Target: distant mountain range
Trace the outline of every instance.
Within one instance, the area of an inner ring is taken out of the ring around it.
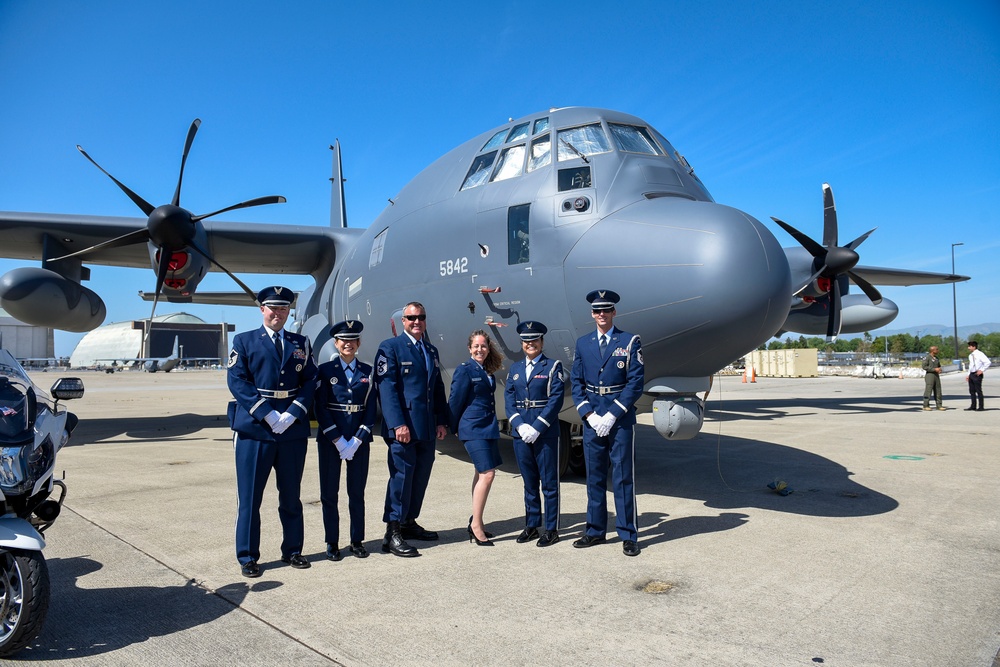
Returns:
[[[915,336],[939,335],[943,337],[948,337],[954,335],[954,325],[928,324],[901,329],[885,331],[881,330],[870,332],[875,337],[884,335],[909,334]],[[964,341],[974,334],[987,334],[1000,331],[1000,323],[993,322],[967,326],[958,326],[958,336],[960,341]],[[858,334],[845,334],[849,338],[862,337]]]

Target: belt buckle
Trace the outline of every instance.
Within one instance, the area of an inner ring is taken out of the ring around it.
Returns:
[[[278,399],[284,399],[288,398],[289,392],[286,390],[275,390],[273,398]]]

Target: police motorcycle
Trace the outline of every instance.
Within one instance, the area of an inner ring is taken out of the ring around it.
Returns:
[[[53,401],[36,387],[20,365],[7,350],[0,349],[0,658],[10,655],[29,645],[41,630],[49,604],[49,575],[42,551],[45,544],[42,534],[59,515],[66,493],[65,482],[54,478],[56,454],[67,442],[78,421],[77,416],[59,407],[59,401],[83,397],[84,385],[80,378],[61,378],[50,388]],[[49,498],[57,486],[58,498]]]

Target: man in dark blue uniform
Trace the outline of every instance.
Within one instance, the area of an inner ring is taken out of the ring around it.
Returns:
[[[338,500],[342,463],[346,459],[346,480],[350,519],[350,536],[349,551],[358,558],[366,558],[368,553],[363,543],[365,536],[365,491],[369,468],[370,445],[375,418],[377,400],[371,366],[355,359],[364,326],[359,320],[336,323],[330,331],[339,354],[334,359],[319,366],[315,393],[315,413],[318,424],[317,445],[321,499],[326,545],[326,558],[338,562],[342,557],[339,547],[339,521]]]
[[[378,387],[383,419],[382,435],[389,446],[388,461],[389,476],[383,520],[387,525],[382,551],[404,557],[420,556],[417,550],[405,540],[438,540],[438,533],[423,528],[417,523],[435,455],[435,439],[442,440],[447,434],[449,412],[440,371],[438,350],[426,340],[426,312],[422,304],[411,301],[404,309],[402,319],[404,332],[381,343],[375,359],[375,377]]]
[[[547,358],[542,352],[547,327],[539,321],[523,321],[516,328],[521,339],[526,359],[513,362],[508,376],[505,391],[505,408],[514,435],[514,451],[523,480],[525,509],[525,527],[516,539],[519,544],[535,539],[538,547],[549,546],[559,541],[559,482],[558,475],[560,427],[558,417],[564,399],[564,382],[561,362]],[[542,494],[545,500],[545,531],[539,538],[539,529],[542,524]]]
[[[573,543],[574,547],[584,548],[602,543],[606,540],[608,467],[611,463],[616,513],[616,529],[623,542],[623,552],[628,556],[636,556],[641,552],[637,542],[637,514],[633,476],[635,403],[642,395],[644,387],[644,370],[639,336],[622,331],[614,326],[613,321],[620,296],[611,290],[597,290],[586,295],[598,329],[578,339],[572,370],[572,392],[576,408],[584,422],[584,451],[587,474],[588,507],[586,533]]]
[[[229,403],[228,415],[234,438],[238,494],[238,513],[236,529],[236,554],[244,577],[259,577],[260,509],[263,494],[271,469],[275,470],[278,493],[278,510],[282,527],[281,560],[300,570],[311,566],[301,554],[304,535],[300,488],[310,430],[309,412],[315,389],[316,367],[311,356],[308,340],[301,335],[282,331],[295,295],[292,290],[282,287],[268,287],[256,296],[263,316],[263,326],[256,330],[235,335],[228,363],[228,386],[235,400]]]

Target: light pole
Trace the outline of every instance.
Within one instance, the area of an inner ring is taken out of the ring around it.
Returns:
[[[954,359],[959,359],[959,347],[957,331],[957,306],[956,283],[953,282],[953,318],[954,352]],[[954,247],[964,245],[964,243],[951,243],[952,274],[954,277],[955,271],[955,254]]]

